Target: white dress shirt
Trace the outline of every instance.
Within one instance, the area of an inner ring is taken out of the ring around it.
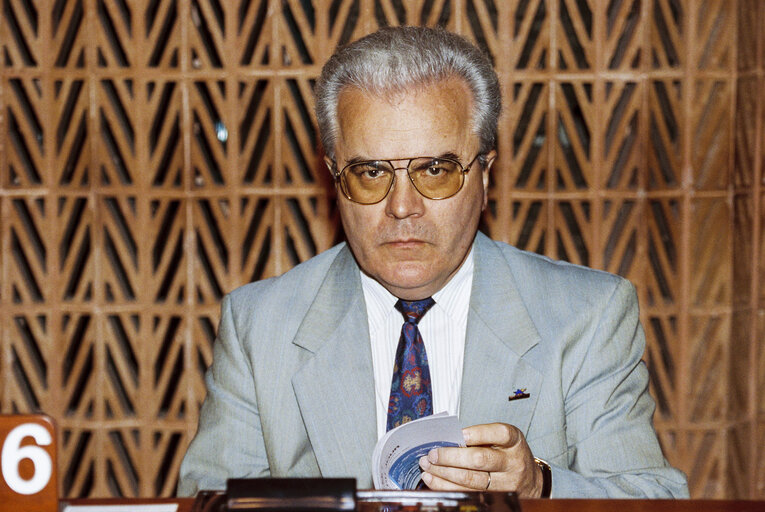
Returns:
[[[433,397],[433,413],[445,412],[459,414],[466,328],[473,274],[473,252],[472,247],[467,258],[452,279],[440,290],[433,295],[435,304],[421,319],[418,325],[426,350],[430,374]],[[368,317],[374,375],[378,439],[385,434],[387,425],[387,413],[395,355],[404,321],[403,316],[394,306],[398,299],[376,281],[362,272],[361,279]]]

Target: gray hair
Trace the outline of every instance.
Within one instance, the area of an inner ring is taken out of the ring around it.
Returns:
[[[316,86],[316,113],[321,140],[326,154],[333,159],[338,128],[337,111],[338,97],[345,87],[355,87],[379,96],[400,93],[417,86],[455,77],[465,81],[472,93],[474,131],[480,140],[480,153],[485,153],[495,148],[498,120],[501,110],[501,95],[497,76],[488,57],[469,41],[460,36],[441,29],[408,26],[404,27],[388,27],[366,36],[338,50],[325,64]]]

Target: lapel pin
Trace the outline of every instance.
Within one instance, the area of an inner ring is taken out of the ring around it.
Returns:
[[[513,395],[508,396],[508,401],[510,401],[529,398],[530,394],[526,392],[527,388],[524,388],[520,389],[516,389]]]

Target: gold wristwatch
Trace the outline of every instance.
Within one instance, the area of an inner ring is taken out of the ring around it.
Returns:
[[[551,493],[552,479],[551,469],[548,463],[541,459],[534,457],[534,462],[538,465],[542,472],[543,482],[541,494],[540,498],[550,498]]]

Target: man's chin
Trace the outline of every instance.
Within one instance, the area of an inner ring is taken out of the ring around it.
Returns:
[[[395,296],[405,300],[418,300],[430,296],[437,291],[440,287],[436,281],[435,276],[427,275],[420,267],[420,272],[400,273],[389,275],[384,274],[378,277],[373,276],[378,282]]]

